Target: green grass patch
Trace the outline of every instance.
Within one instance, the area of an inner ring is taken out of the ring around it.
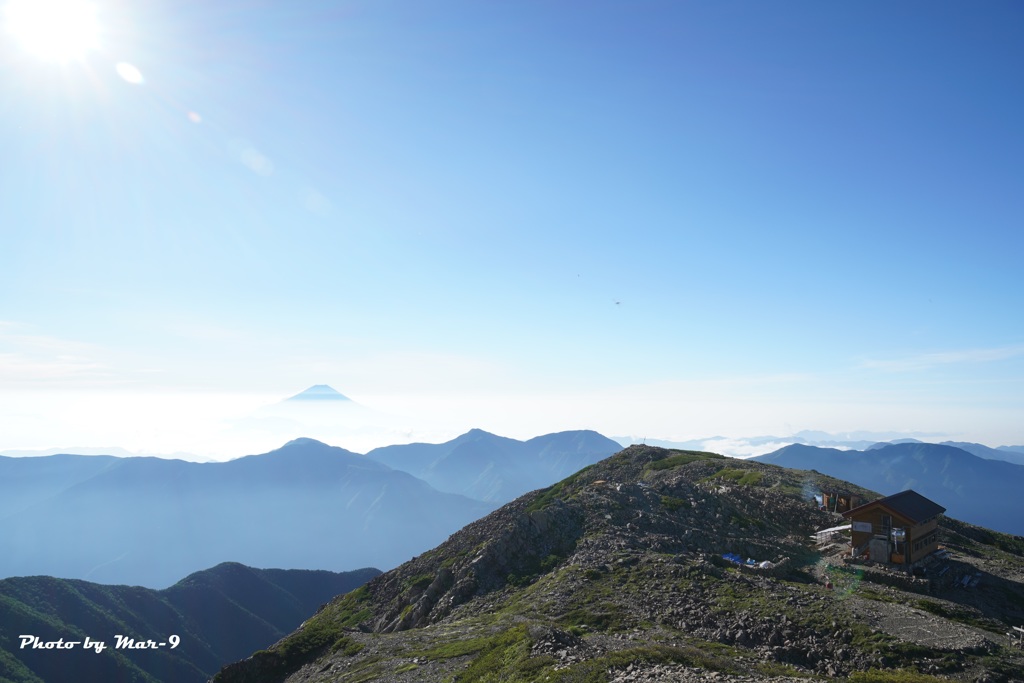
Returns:
[[[914,606],[935,615],[949,619],[953,618],[954,612],[946,606],[930,600],[924,599],[920,599],[913,602]]]
[[[914,606],[925,611],[952,621],[984,629],[1000,635],[1006,632],[1006,626],[996,621],[979,617],[965,610],[952,607],[927,599],[918,599],[913,602]]]
[[[319,617],[332,619],[339,627],[353,627],[370,618],[373,614],[370,608],[370,594],[365,585],[342,597],[337,605],[329,606]]]
[[[583,662],[578,663],[559,671],[553,672],[548,680],[554,683],[606,683],[609,679],[608,670],[613,669],[623,669],[632,664],[643,663],[648,665],[671,664],[678,664],[711,670],[737,673],[734,668],[733,657],[723,656],[704,650],[691,647],[677,647],[661,645],[653,645],[620,650]]]
[[[560,555],[553,553],[543,558],[533,556],[529,557],[520,569],[507,575],[506,579],[506,583],[513,586],[520,587],[528,586],[537,580],[541,576],[550,572],[566,559]]]
[[[665,495],[662,495],[660,499],[661,504],[667,511],[674,512],[682,508],[688,509],[692,507],[690,502],[687,500]]]
[[[847,680],[853,683],[935,683],[948,681],[947,679],[920,673],[907,669],[889,670],[870,669],[866,671],[856,671],[851,673]]]
[[[774,484],[773,488],[788,497],[795,498],[804,501],[813,499],[805,496],[805,490],[803,486],[780,481]]]
[[[997,586],[997,588],[1002,594],[1007,603],[1019,609],[1024,609],[1024,596],[1019,592],[1003,586]]]
[[[455,565],[460,560],[468,556],[471,551],[467,549],[459,552],[447,558],[441,562],[440,567],[449,569]]]
[[[433,581],[435,577],[433,574],[421,574],[407,579],[404,581],[405,585],[408,589],[421,591],[426,589]]]
[[[594,467],[594,465],[589,465],[567,478],[542,491],[526,508],[526,513],[538,511],[550,505],[557,499],[567,497],[571,491],[571,487],[577,480],[583,474]]]
[[[256,651],[252,656],[253,663],[258,670],[283,678],[297,670],[307,663],[314,660],[329,648],[334,652],[342,652],[349,657],[363,650],[363,645],[353,640],[345,634],[344,628],[323,613],[311,619],[299,630],[286,637],[272,649]],[[219,673],[213,680],[221,678]]]
[[[561,617],[558,622],[568,627],[576,627],[585,626],[592,630],[607,631],[622,631],[632,627],[633,623],[618,605],[605,601],[572,609]]]
[[[874,632],[866,624],[858,622],[850,622],[846,625],[852,633],[851,645],[855,648],[863,652],[870,653],[879,653],[884,650],[888,650],[891,645],[897,641],[892,637],[880,631]]]
[[[440,660],[458,657],[476,653],[485,648],[490,641],[490,637],[479,637],[446,643],[424,650],[409,652],[407,656],[416,657],[421,657],[430,660]]]
[[[882,593],[881,593],[869,588],[860,588],[856,593],[861,597],[879,602],[894,603],[901,602],[892,596]]]
[[[784,598],[777,597],[770,592],[757,589],[742,582],[723,580],[718,582],[715,588],[715,595],[717,603],[715,611],[737,614],[742,612],[754,614],[760,617],[776,619],[784,615],[793,620],[798,620],[798,613],[796,609],[786,603]]]
[[[1007,553],[1015,555],[1019,557],[1024,557],[1024,539],[997,532],[996,531],[992,545],[1001,550]]]
[[[870,628],[862,623],[848,623],[847,627],[854,633],[850,645],[867,654],[881,655],[891,659],[896,666],[912,666],[926,658],[933,658],[942,654],[934,649],[914,643],[902,641],[882,632],[872,633]],[[919,678],[903,678],[903,676],[915,676],[922,675],[910,669],[892,669],[879,672],[860,672],[866,675],[896,675],[900,678],[868,678],[863,681],[878,681],[882,683],[886,681],[904,681],[908,682],[944,680],[933,677]]]
[[[1002,677],[1002,680],[1019,680],[1022,668],[1020,664],[1020,659],[1016,656],[1016,652],[1009,656],[997,655],[980,657],[978,661],[986,672]],[[1008,654],[1012,651],[1003,651]]]
[[[738,527],[742,529],[747,529],[751,528],[764,529],[766,526],[762,520],[744,515],[738,512],[734,512],[729,514],[729,521],[730,525]]]
[[[541,675],[549,672],[556,662],[555,658],[548,656],[530,657],[530,651],[532,643],[525,625],[519,625],[488,638],[476,657],[469,666],[454,677],[454,683],[488,683],[500,681],[520,681],[524,683],[538,680]]]
[[[333,679],[334,683],[366,683],[370,681],[378,680],[384,673],[384,669],[377,663],[381,661],[382,657],[378,656],[372,656],[354,664],[352,668],[348,669],[337,678]]]
[[[662,459],[650,462],[645,465],[645,469],[655,471],[671,469],[702,460],[719,459],[725,459],[725,456],[709,452],[681,450],[673,450],[671,455]]]
[[[725,468],[720,470],[716,473],[705,478],[707,480],[718,478],[731,481],[739,485],[748,486],[754,486],[759,484],[763,477],[763,473],[756,470]]]
[[[800,670],[789,664],[768,661],[770,662],[761,662],[753,664],[753,669],[765,677],[811,678],[812,674],[806,671]]]
[[[363,586],[343,596],[337,603],[329,606],[322,612],[309,619],[302,628],[286,637],[271,649],[258,651],[252,655],[254,666],[283,678],[318,656],[329,648],[333,651],[340,651],[350,656],[362,650],[363,646],[346,636],[345,629],[356,625],[372,616],[369,590]]]
[[[341,652],[346,656],[354,656],[363,650],[365,646],[347,636],[343,636],[335,641],[331,648],[333,652]]]
[[[329,645],[333,646],[339,644],[343,647],[348,647],[349,640],[340,627],[324,619],[308,621],[305,627],[284,639],[271,653],[286,662],[303,660],[308,656],[318,653]]]

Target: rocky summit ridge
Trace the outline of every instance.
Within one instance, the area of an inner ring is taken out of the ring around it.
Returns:
[[[444,543],[325,606],[298,630],[271,647],[220,671],[216,683],[403,681],[456,681],[649,682],[699,680],[783,680],[812,677],[844,677],[857,681],[1021,680],[1024,654],[1006,633],[1024,622],[1024,540],[949,520],[942,521],[941,541],[951,553],[943,582],[915,582],[843,565],[841,545],[818,547],[810,538],[815,531],[839,524],[836,514],[819,510],[811,498],[816,491],[843,489],[871,498],[871,492],[821,474],[699,452],[633,446],[546,489],[529,493],[457,532]],[[766,563],[763,567],[740,566],[723,558],[728,553]],[[974,589],[952,588],[962,575],[980,579]]]

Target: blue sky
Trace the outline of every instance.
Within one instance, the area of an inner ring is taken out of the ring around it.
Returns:
[[[1024,10],[1019,3],[488,2],[94,1],[98,46],[63,62],[38,56],[6,28],[0,47],[0,419],[8,448],[114,444],[153,451],[188,450],[234,455],[277,447],[277,438],[238,427],[257,408],[321,382],[407,423],[379,439],[442,438],[475,426],[520,438],[573,427],[661,438],[792,433],[801,429],[927,432],[996,445],[1024,443],[1024,292],[1020,272],[1024,210],[1024,44],[1019,39]],[[135,66],[143,82],[119,76],[118,63]]]

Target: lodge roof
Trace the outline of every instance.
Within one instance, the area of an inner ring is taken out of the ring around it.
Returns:
[[[844,517],[851,517],[876,506],[881,506],[914,523],[919,523],[945,512],[945,508],[916,492],[908,489],[899,493],[867,503],[842,513]]]

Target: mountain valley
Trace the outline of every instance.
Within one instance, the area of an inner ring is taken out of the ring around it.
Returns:
[[[0,681],[7,683],[78,681],[82,683],[136,682],[199,683],[208,679],[221,666],[276,641],[301,624],[306,617],[332,597],[353,590],[381,573],[373,568],[338,573],[325,571],[256,569],[235,563],[224,563],[210,569],[196,572],[162,591],[119,585],[112,586],[41,576],[0,579]],[[118,636],[140,642],[166,643],[173,635],[180,639],[175,646],[141,650],[117,648]],[[34,647],[35,643],[78,642],[77,646],[58,650]],[[102,651],[85,647],[86,641],[105,644]],[[25,647],[21,636],[33,636],[38,639]]]

